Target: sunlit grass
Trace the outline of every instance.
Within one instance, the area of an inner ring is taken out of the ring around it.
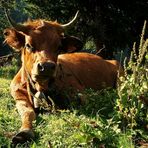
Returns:
[[[29,143],[22,145],[18,145],[18,147],[23,147],[27,145],[28,147],[37,148],[47,147],[51,146],[56,147],[96,147],[100,145],[108,147],[114,147],[118,145],[118,140],[122,131],[118,128],[118,124],[111,120],[100,117],[96,111],[96,115],[91,116],[91,114],[87,114],[87,112],[83,107],[79,110],[61,110],[53,114],[48,113],[48,114],[39,115],[34,123],[34,129],[36,136],[35,140]],[[21,124],[20,122],[20,118],[15,107],[15,103],[13,98],[11,97],[9,89],[10,80],[4,78],[0,78],[1,85],[0,86],[0,105],[1,103],[0,112],[0,146],[5,146],[9,147],[10,145],[12,136],[18,131]],[[82,112],[86,111],[86,115]],[[96,94],[94,98],[96,99]]]
[[[8,145],[10,144],[10,139],[14,134],[19,124],[19,118],[15,118],[18,117],[18,115],[15,108],[14,101],[10,95],[9,87],[10,83],[10,80],[2,78],[0,78],[0,146],[5,145],[5,144]]]

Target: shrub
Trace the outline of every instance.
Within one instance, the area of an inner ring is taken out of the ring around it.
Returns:
[[[116,108],[118,116],[119,117],[121,121],[121,125],[122,129],[124,128],[133,130],[136,129],[133,134],[137,136],[139,134],[144,137],[146,138],[144,133],[143,132],[147,130],[148,122],[148,115],[147,113],[148,109],[147,110],[148,103],[148,39],[144,40],[144,32],[146,27],[146,23],[145,21],[141,37],[139,48],[139,53],[137,57],[136,53],[135,44],[134,44],[130,59],[127,66],[124,66],[125,72],[125,77],[120,79],[122,83],[118,88],[118,93],[119,99],[117,99],[117,103]],[[130,71],[130,74],[127,73]]]

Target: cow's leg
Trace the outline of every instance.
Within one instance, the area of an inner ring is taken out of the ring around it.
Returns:
[[[32,128],[32,121],[35,120],[36,116],[32,105],[29,99],[29,97],[26,86],[26,82],[22,81],[21,74],[21,70],[20,70],[13,80],[11,84],[11,93],[16,102],[16,106],[19,113],[20,114],[22,123],[19,133],[14,136],[12,140],[14,144],[21,143],[23,143],[34,138],[34,134]]]
[[[34,133],[32,129],[32,121],[35,120],[35,114],[33,109],[29,105],[26,101],[22,100],[17,100],[16,102],[16,106],[21,117],[22,124],[20,129],[19,133],[14,136],[12,140],[13,142],[13,143],[17,144],[18,143],[23,143],[30,140],[34,138]]]

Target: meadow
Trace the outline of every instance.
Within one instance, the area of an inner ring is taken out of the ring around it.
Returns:
[[[135,50],[136,47],[134,43],[132,54],[129,61],[125,61],[124,65],[125,73],[125,77],[120,78],[121,83],[118,86],[116,90],[110,89],[95,91],[91,89],[85,90],[81,95],[85,97],[86,101],[85,105],[78,106],[74,106],[68,110],[59,110],[43,114],[39,114],[36,121],[34,121],[34,129],[36,136],[34,141],[28,142],[22,145],[17,145],[18,148],[24,147],[37,148],[49,148],[53,147],[54,148],[58,147],[63,148],[67,147],[70,148],[76,148],[80,147],[89,148],[123,148],[148,147],[148,107],[147,109],[148,103],[148,39],[144,39],[144,28],[143,30],[139,47],[139,54],[137,57]],[[0,68],[0,147],[4,148],[11,147],[11,139],[17,132],[21,124],[19,115],[16,109],[14,99],[11,97],[9,87],[11,80],[17,71],[17,63],[14,58],[12,64]]]

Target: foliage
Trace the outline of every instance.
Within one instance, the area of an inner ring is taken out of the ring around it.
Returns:
[[[146,22],[145,22],[141,37],[141,39],[139,47],[139,54],[140,55],[136,56],[135,49],[135,43],[134,45],[130,60],[128,63],[128,66],[125,66],[125,77],[121,79],[122,83],[122,85],[118,87],[118,91],[119,99],[117,99],[117,104],[116,108],[119,116],[122,121],[122,128],[124,127],[129,128],[132,130],[136,129],[139,134],[141,136],[146,138],[144,133],[139,130],[143,129],[144,131],[147,130],[148,120],[148,107],[147,109],[148,103],[148,57],[147,59],[148,53],[148,39],[144,40],[144,33],[146,25]],[[128,74],[129,70],[131,74]]]
[[[38,7],[34,12],[35,16],[40,15],[40,12],[42,12],[42,16],[47,16],[44,17],[52,20],[56,20],[62,23],[66,22],[74,15],[73,13],[80,9],[80,15],[77,23],[76,23],[72,33],[80,37],[84,42],[91,38],[94,42],[98,51],[104,44],[107,50],[105,54],[106,57],[111,57],[113,52],[116,49],[130,48],[133,42],[138,40],[138,34],[139,36],[144,20],[148,19],[148,15],[147,1],[136,0],[128,2],[122,1],[118,2],[113,0],[110,1],[106,0],[84,0],[86,1],[73,0],[67,3],[67,0],[57,0],[53,1],[51,0],[45,1],[37,0],[39,1],[33,0],[25,0],[26,3],[33,7],[27,7],[26,10],[31,12],[34,7]],[[101,51],[105,53],[105,50]]]
[[[88,89],[81,93],[78,93],[77,97],[80,98],[81,102],[82,102],[83,106],[79,106],[78,109],[77,109],[80,114],[86,114],[88,116],[96,116],[98,113],[100,117],[103,117],[108,118],[113,117],[114,113],[115,112],[113,112],[116,98],[118,97],[117,94],[116,90],[110,89],[109,88],[107,89],[97,91],[91,90],[93,89]]]
[[[85,110],[86,105],[83,109],[82,105],[82,110],[76,110],[72,109],[71,111],[67,110],[60,110],[53,114],[47,114],[39,115],[37,119],[34,123],[34,128],[36,135],[35,141],[30,142],[23,145],[19,145],[16,147],[24,147],[39,148],[43,146],[48,147],[52,146],[53,147],[96,147],[101,146],[110,147],[115,147],[119,145],[124,145],[124,140],[120,141],[120,135],[126,138],[131,136],[125,134],[127,133],[122,133],[117,123],[112,119],[107,119],[100,116],[99,112],[95,112],[95,116],[91,116],[90,111],[86,110],[85,114],[80,111]],[[3,84],[0,87],[0,102],[2,107],[0,109],[0,147],[10,147],[11,143],[11,139],[15,134],[20,126],[20,118],[15,108],[15,103],[11,96],[10,97],[9,88],[10,80],[0,78],[0,82]],[[132,144],[132,139],[128,139],[130,140],[125,142],[128,145]],[[94,92],[91,89],[92,97]],[[103,98],[105,99],[105,95]],[[94,104],[94,100],[93,101]]]
[[[3,29],[7,27],[5,26],[8,26],[8,22],[6,22],[6,19],[4,13],[3,5],[2,5],[4,1],[0,1],[0,56],[3,55],[4,55],[10,52],[10,50],[9,50],[5,47],[4,47],[3,42],[4,38],[3,40]]]
[[[0,70],[0,77],[4,78],[2,77],[4,77],[8,79],[12,78],[10,79],[12,79],[18,70],[18,66],[19,68],[18,64],[19,66],[18,61],[16,58],[13,58],[11,62],[11,64],[6,65],[2,67],[1,65]]]
[[[92,39],[89,40],[85,42],[87,43],[85,43],[83,48],[82,51],[90,53],[92,53],[96,54],[97,51],[96,50],[95,45]]]
[[[113,51],[120,51],[120,49],[130,48],[133,42],[138,41],[138,37],[140,33],[142,26],[143,22],[148,19],[148,6],[146,0],[140,1],[142,0],[120,1],[120,2],[112,0],[108,1],[109,0],[85,0],[85,2],[78,0],[73,0],[68,2],[65,0],[53,0],[55,1],[49,0],[43,0],[45,1],[39,0],[4,0],[0,1],[0,27],[1,31],[9,25],[5,18],[3,10],[4,7],[10,10],[13,18],[20,23],[28,19],[26,18],[42,18],[52,20],[56,20],[61,23],[65,23],[71,19],[74,15],[77,10],[80,10],[80,14],[77,23],[67,33],[75,35],[83,39],[84,43],[90,39],[94,41],[97,50],[100,50],[105,44],[106,50],[102,50],[103,54],[100,55],[110,58],[113,56]]]
[[[23,4],[19,2],[19,0],[16,2],[16,0],[1,0],[0,3],[0,56],[2,56],[8,54],[12,52],[12,49],[6,45],[5,46],[4,41],[3,30],[9,27],[11,27],[8,21],[7,21],[4,9],[7,9],[11,15],[14,19],[16,21],[22,22],[21,21],[28,18],[28,15],[26,18],[25,13],[23,10],[23,8],[24,7],[21,7]],[[21,12],[23,11],[23,13]]]
[[[0,78],[1,85],[0,86],[0,105],[1,103],[0,112],[0,147],[4,144],[6,144],[6,148],[9,144],[10,146],[9,136],[10,138],[17,127],[18,129],[18,124],[17,124],[19,120],[18,117],[16,120],[17,115],[16,108],[15,110],[14,106],[15,108],[14,101],[11,97],[9,91],[10,80],[4,79],[5,78]]]

